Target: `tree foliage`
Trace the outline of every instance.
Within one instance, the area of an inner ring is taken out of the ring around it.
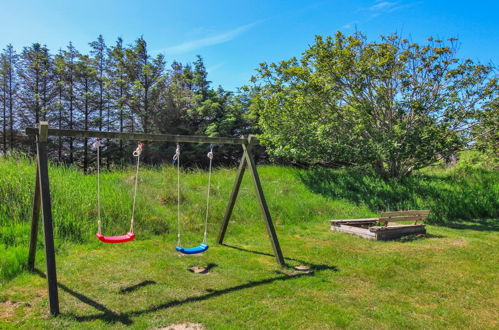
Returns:
[[[36,125],[40,120],[48,120],[51,126],[63,129],[78,129],[89,130],[220,136],[240,136],[252,129],[247,123],[246,108],[239,107],[238,96],[220,87],[214,89],[208,79],[208,73],[201,56],[197,56],[193,62],[184,64],[174,61],[168,66],[162,54],[152,56],[148,49],[147,42],[141,37],[126,46],[121,38],[109,47],[101,35],[96,40],[89,43],[90,49],[88,54],[79,52],[71,43],[64,49],[59,50],[54,56],[45,45],[36,43],[24,48],[18,56],[12,46],[7,46],[0,55],[0,119],[2,126],[2,136],[0,140],[4,153],[13,148],[19,148],[29,152],[33,142],[21,136],[25,128]],[[52,141],[54,148],[50,156],[60,162],[79,164],[85,171],[93,164],[95,156],[90,150],[91,140],[59,137]],[[105,164],[120,163],[131,159],[130,152],[133,146],[123,141],[105,140],[102,157]],[[206,165],[207,146],[185,144],[183,148],[183,163],[190,165]],[[151,163],[163,162],[170,158],[175,146],[157,143],[146,148],[155,152],[144,152],[144,161]],[[234,163],[239,157],[241,148],[225,147],[217,149],[218,165]]]
[[[430,38],[425,44],[414,43],[395,34],[373,42],[360,33],[346,36],[339,32],[333,37],[316,37],[315,42],[303,55],[301,59],[294,58],[276,63],[262,63],[253,81],[253,108],[262,131],[261,137],[274,157],[309,164],[371,165],[384,177],[401,177],[456,153],[469,141],[471,129],[476,125],[485,104],[498,95],[498,83],[493,67],[457,58],[457,39],[450,39],[446,42]]]
[[[475,145],[474,145],[477,149],[486,153],[494,158],[496,162],[499,160],[499,97],[497,97],[483,107],[483,111],[480,111],[476,120],[477,125],[473,128],[473,134]]]

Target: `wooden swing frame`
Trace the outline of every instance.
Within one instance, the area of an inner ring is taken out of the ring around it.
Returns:
[[[28,269],[32,271],[35,267],[35,260],[40,210],[42,214],[45,249],[46,273],[48,286],[49,304],[50,313],[55,316],[59,314],[59,303],[54,241],[52,212],[49,179],[47,146],[49,137],[54,136],[58,137],[116,139],[133,141],[201,143],[210,144],[228,144],[241,145],[243,153],[234,184],[223,219],[217,240],[222,245],[238,194],[239,190],[246,168],[249,170],[259,203],[276,260],[279,266],[284,266],[285,262],[265,197],[252,153],[252,147],[259,144],[258,140],[253,136],[237,138],[193,136],[185,135],[169,135],[134,133],[109,132],[78,130],[50,129],[48,122],[40,122],[37,128],[27,128],[25,133],[29,136],[34,136],[36,140],[36,159],[37,163],[35,186],[33,201],[31,230],[28,261]]]

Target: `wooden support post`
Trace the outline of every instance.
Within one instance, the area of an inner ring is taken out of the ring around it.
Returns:
[[[55,252],[52,217],[50,192],[48,170],[47,144],[48,140],[48,122],[40,122],[39,127],[39,133],[37,137],[37,163],[39,180],[40,194],[43,221],[46,265],[46,272],[48,287],[50,313],[55,316],[59,314],[59,305],[57,281],[56,268]]]
[[[268,208],[259,177],[254,160],[251,154],[251,149],[245,145],[243,145],[244,155],[247,161],[247,165],[252,176],[252,178],[255,189],[266,225],[267,231],[272,244],[272,246],[276,260],[280,266],[284,266],[285,262],[271,217],[270,212]],[[251,135],[250,137],[250,144],[251,142]]]
[[[41,206],[40,195],[39,173],[38,162],[36,168],[36,174],[34,196],[33,203],[32,218],[31,231],[29,249],[28,266],[28,270],[33,271],[35,264],[36,250],[38,234],[39,215]]]
[[[218,243],[223,245],[223,242],[228,224],[235,204],[238,194],[241,183],[245,172],[246,164],[246,158],[244,151],[241,159],[236,177],[235,183],[232,190],[231,194],[229,198],[229,202],[225,212],[221,228],[218,237]]]

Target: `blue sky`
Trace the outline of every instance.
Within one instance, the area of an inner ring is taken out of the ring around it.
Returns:
[[[429,35],[441,38],[458,37],[461,43],[460,56],[499,65],[499,1],[419,1],[415,0],[323,1],[258,1],[227,1],[223,0],[209,1],[88,0],[84,1],[52,0],[21,0],[13,1],[3,0],[0,9],[0,48],[11,42],[18,50],[36,41],[45,44],[54,52],[72,41],[78,49],[84,52],[88,50],[88,43],[102,33],[109,45],[121,36],[127,44],[142,35],[148,42],[150,51],[164,53],[168,63],[175,59],[182,62],[193,61],[197,53],[203,56],[209,73],[209,78],[215,86],[220,85],[227,89],[233,89],[248,82],[260,62],[277,61],[300,55],[313,41],[314,35],[333,35],[337,29],[349,34],[356,28],[375,40],[380,34],[399,32],[417,42],[423,42]]]

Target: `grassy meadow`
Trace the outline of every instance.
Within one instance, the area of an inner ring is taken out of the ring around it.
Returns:
[[[50,173],[61,307],[61,317],[49,317],[44,267],[43,240],[40,230],[36,273],[25,271],[34,179],[34,165],[31,160],[19,157],[0,159],[0,328],[99,328],[133,326],[137,328],[157,328],[180,323],[200,323],[206,328],[496,328],[499,324],[499,287],[497,280],[499,265],[499,172],[468,160],[451,169],[435,167],[421,171],[403,181],[384,181],[372,174],[359,171],[313,169],[307,170],[278,166],[260,166],[259,171],[288,267],[278,267],[275,262],[249,176],[245,177],[227,234],[226,247],[215,244],[217,232],[235,176],[235,169],[220,168],[214,171],[209,222],[210,251],[198,256],[179,256],[174,250],[176,239],[176,169],[170,166],[141,169],[135,222],[136,240],[128,244],[106,245],[96,241],[96,176],[83,174],[72,167],[51,166]],[[412,237],[390,242],[369,241],[342,233],[330,232],[327,220],[376,216],[380,210],[396,210],[426,207],[432,211],[426,237]],[[129,228],[133,177],[133,167],[102,173],[103,232],[108,235],[124,234]],[[184,245],[198,245],[202,239],[207,173],[201,169],[182,172],[181,214]],[[204,275],[187,272],[187,267],[200,264],[209,266],[210,272]],[[292,267],[303,263],[315,270],[311,275],[294,271]]]

